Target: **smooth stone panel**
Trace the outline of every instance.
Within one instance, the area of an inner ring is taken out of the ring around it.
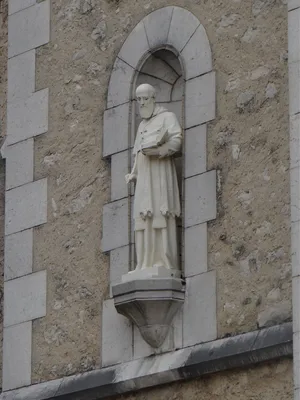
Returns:
[[[34,147],[34,143],[33,139],[29,139],[7,147],[6,152],[6,190],[8,190],[25,184],[33,181]]]
[[[129,255],[130,247],[128,246],[123,246],[125,247],[118,248],[111,251],[110,252],[110,294],[112,297],[111,286],[112,286],[120,282],[121,280],[122,275],[124,275],[128,273],[130,267],[129,262]]]
[[[293,277],[300,276],[300,249],[299,245],[300,241],[300,221],[296,221],[291,223],[291,251],[292,271],[292,275]],[[300,323],[300,319],[299,317],[299,321]]]
[[[182,50],[196,30],[200,23],[198,19],[189,11],[183,8],[179,7],[174,7],[170,28],[168,36],[168,44],[171,45],[179,52]]]
[[[129,157],[128,150],[112,155],[111,160],[111,201],[117,200],[128,196],[128,187],[125,180],[125,176],[129,171]]]
[[[8,235],[40,225],[47,222],[47,180],[46,178],[19,187],[6,192],[5,205],[6,210],[5,215],[5,234]]]
[[[147,16],[143,21],[145,26],[146,32],[150,47],[152,49],[166,44],[169,30],[173,11],[173,7],[165,7],[154,11]]]
[[[292,10],[300,7],[300,0],[288,0],[288,11],[291,11]]]
[[[186,128],[188,128],[196,126],[212,120],[215,118],[216,102],[216,90],[215,75],[214,71],[209,73],[201,76],[190,80],[186,82],[185,93],[186,93],[185,110],[185,114]]]
[[[185,180],[185,219],[184,217],[185,228],[203,223],[212,220],[216,218],[216,170],[211,170],[211,171],[198,175],[192,177]]]
[[[216,299],[216,274],[214,270],[206,273],[191,277],[186,279],[186,294],[183,313],[183,347],[189,346],[217,339]]]
[[[118,55],[118,57],[134,68],[136,68],[140,60],[140,58],[150,50],[143,22],[141,20],[135,27],[131,32],[125,41]]]
[[[129,213],[128,204],[128,198],[120,200],[106,204],[103,208],[103,221],[102,244],[101,242],[102,251],[106,252],[129,244],[129,230],[128,211]]]
[[[205,124],[186,130],[185,133],[185,163],[184,174],[186,178],[195,175],[200,174],[206,171],[206,156],[207,128]]]
[[[4,283],[4,327],[6,327],[18,324],[40,318],[46,315],[46,271],[41,271],[32,274],[8,281]]]
[[[14,57],[8,60],[7,75],[8,73],[7,96],[7,103],[15,102],[23,98],[26,98],[32,95],[35,90],[35,49]]]
[[[3,334],[3,391],[6,391],[30,385],[31,383],[31,359],[32,337],[32,321],[5,328],[4,327]]]
[[[291,115],[290,118],[290,168],[300,167],[300,114],[295,114],[297,115]]]
[[[290,170],[290,188],[291,210],[291,222],[293,222],[300,221],[300,167],[295,167]]]
[[[294,276],[292,279],[292,294],[293,314],[293,332],[297,332],[300,333],[300,324],[299,309],[298,307],[300,303],[300,276]]]
[[[132,82],[135,70],[129,65],[122,60],[117,58],[114,64],[110,79],[108,90],[107,103],[107,108],[115,107],[121,104],[123,104],[131,100],[131,82]]]
[[[127,103],[111,109],[106,110],[104,114],[103,135],[103,158],[111,155],[128,149],[129,109],[129,103]]]
[[[184,61],[186,74],[185,79],[187,80],[209,72],[212,70],[212,58],[211,49],[205,29],[203,25],[199,25],[196,31],[182,51],[181,55]]]
[[[5,237],[5,248],[4,271],[4,279],[5,281],[13,279],[32,273],[33,257],[33,229],[29,229],[15,234],[13,234]]]
[[[300,61],[292,63],[288,66],[289,69],[289,115],[293,115],[300,112]]]
[[[36,92],[28,98],[20,100],[16,102],[8,103],[7,108],[7,138],[8,144],[13,144],[38,135],[48,131],[48,103],[49,93],[48,89],[43,89],[43,90]]]
[[[292,11],[288,12],[288,62],[291,63],[298,61],[300,61],[300,9],[298,8]]]
[[[8,14],[10,15],[17,12],[21,10],[29,7],[35,4],[36,4],[36,0],[8,0]]]
[[[300,332],[295,332],[297,333],[293,333],[293,371],[294,371],[293,375],[293,379],[294,387],[296,388],[300,388]],[[294,397],[294,400],[298,400],[299,397]]]
[[[132,325],[128,319],[116,312],[113,299],[110,299],[103,302],[102,331],[102,349],[101,353],[102,357],[102,367],[113,365],[132,360]]]
[[[10,58],[17,55],[45,44],[49,42],[50,38],[50,0],[46,0],[32,7],[27,8],[10,16],[8,23],[8,57]]]
[[[185,244],[184,248],[185,252],[184,261],[184,276],[189,277],[206,272],[208,268],[207,253],[207,224],[203,223],[186,229],[184,231]]]

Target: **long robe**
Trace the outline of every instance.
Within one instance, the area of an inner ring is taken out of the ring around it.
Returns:
[[[143,120],[139,126],[133,152],[136,157],[134,171],[137,177],[134,202],[134,225],[136,242],[137,264],[137,269],[158,266],[163,266],[169,269],[178,269],[178,254],[176,217],[180,217],[181,209],[177,177],[173,155],[181,150],[182,142],[182,131],[175,114],[157,105],[152,116],[149,120]],[[165,140],[162,145],[168,152],[168,156],[161,158],[157,156],[145,156],[141,151],[143,145],[156,139],[163,131]]]

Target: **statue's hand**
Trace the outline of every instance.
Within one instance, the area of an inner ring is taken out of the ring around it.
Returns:
[[[133,181],[137,179],[137,176],[135,174],[131,173],[130,174],[126,174],[125,176],[125,180],[128,185],[131,181]]]
[[[162,158],[167,157],[171,155],[171,151],[170,153],[167,143],[166,143],[162,145],[158,148],[159,152],[159,158]]]

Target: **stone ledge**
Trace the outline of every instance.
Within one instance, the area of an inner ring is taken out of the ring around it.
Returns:
[[[2,393],[0,400],[49,400],[53,399],[62,400],[95,400],[104,399],[110,396],[126,393],[177,381],[199,377],[204,375],[239,367],[243,367],[285,357],[292,357],[293,352],[292,345],[292,322],[261,330],[198,345],[173,352],[149,357],[90,372],[43,383],[22,389]]]

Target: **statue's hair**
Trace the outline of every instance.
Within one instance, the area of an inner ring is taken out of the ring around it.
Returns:
[[[149,96],[155,99],[156,95],[156,91],[154,87],[152,85],[148,84],[142,84],[138,86],[136,90],[136,96],[138,96],[138,93],[141,92],[145,92],[145,91],[149,93]]]

